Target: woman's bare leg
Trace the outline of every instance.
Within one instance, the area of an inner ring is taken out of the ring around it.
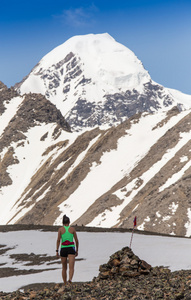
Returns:
[[[64,284],[68,283],[67,282],[67,257],[61,257],[62,267],[62,276]]]
[[[69,282],[71,282],[74,274],[74,270],[75,260],[75,255],[68,255],[69,261]]]

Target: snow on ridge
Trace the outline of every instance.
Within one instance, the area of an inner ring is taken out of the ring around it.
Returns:
[[[179,122],[189,112],[185,111],[176,116],[172,117],[168,123],[154,131],[151,129],[160,121],[165,118],[166,113],[159,113],[147,116],[146,119],[143,115],[138,123],[132,125],[125,136],[121,137],[118,141],[118,149],[103,154],[100,160],[101,164],[92,166],[91,170],[86,177],[81,183],[78,189],[65,200],[59,207],[61,213],[55,222],[55,225],[59,224],[63,213],[69,214],[74,221],[88,209],[99,197],[112,188],[112,186],[122,179],[124,175],[128,175],[137,163],[140,160],[144,157],[154,143],[170,128]],[[125,197],[126,192],[120,199],[124,201],[113,209],[104,211],[105,215],[101,214],[94,219],[88,226],[93,226],[110,227],[116,225],[119,215],[122,210],[133,198],[140,189],[134,189],[129,197]],[[157,163],[149,170],[142,175],[143,182],[144,186],[161,167],[161,165],[165,164],[167,157],[169,160],[172,156],[167,153],[161,161]],[[144,128],[145,131],[149,131],[147,135],[142,136],[140,128]],[[91,182],[97,182],[96,187],[92,190]],[[111,170],[115,170],[115,172],[111,175]],[[127,159],[131,156],[131,160]],[[107,181],[103,180],[107,177]],[[130,184],[136,184],[136,180],[135,182]],[[82,202],[78,200],[82,198]],[[139,146],[141,143],[141,149]]]
[[[73,130],[79,130],[79,123],[81,127],[86,126],[86,122],[89,115],[85,113],[81,121],[80,117],[83,114],[78,114],[77,110],[80,109],[80,101],[87,102],[93,111],[93,106],[103,111],[105,103],[107,105],[110,100],[106,100],[108,95],[122,94],[122,99],[125,93],[128,89],[132,94],[134,89],[140,94],[146,94],[150,88],[154,96],[154,101],[158,102],[155,109],[151,106],[151,111],[159,110],[159,105],[162,110],[169,110],[170,106],[178,105],[181,110],[191,106],[190,96],[186,96],[177,91],[164,88],[156,83],[156,85],[161,87],[160,93],[154,90],[155,83],[151,78],[147,70],[145,70],[142,63],[131,50],[114,40],[108,33],[104,34],[93,34],[81,35],[72,37],[62,44],[55,48],[43,57],[23,82],[18,89],[21,94],[32,92],[42,94],[55,105],[69,122]],[[106,122],[110,123],[109,118]],[[166,101],[164,104],[162,100]]]
[[[180,163],[182,163],[188,161],[188,157],[184,155],[184,157],[183,155],[180,159]]]
[[[145,225],[146,222],[150,222],[150,218],[151,217],[147,216],[142,223],[143,224],[141,224],[138,226],[137,227],[138,230],[142,230],[143,232]]]
[[[190,136],[189,133],[185,133],[180,141],[177,146],[163,156],[161,160],[153,165],[151,168],[144,173],[140,177],[143,181],[142,185],[138,188],[136,187],[137,179],[135,179],[129,183],[126,187],[123,187],[123,192],[119,190],[114,193],[119,199],[124,201],[118,205],[115,209],[106,210],[102,213],[95,217],[93,221],[88,224],[88,226],[107,227],[111,227],[117,224],[119,216],[124,207],[130,203],[137,194],[147,183],[162,167],[169,160],[170,160],[173,155],[188,141]],[[164,134],[164,130],[167,130],[176,123],[178,122],[178,119],[180,119],[188,113],[186,112],[181,114],[177,120],[177,117],[173,117],[167,125],[165,129],[164,126],[161,131],[155,132],[152,135],[152,132],[148,134],[149,138],[154,144],[160,135]],[[144,149],[144,142],[148,147],[149,142],[144,139],[142,142],[138,137],[137,141],[141,142],[142,147]],[[144,228],[144,221],[141,227],[141,224],[139,229]],[[134,131],[132,135],[133,139],[136,136]],[[131,192],[129,196],[125,196],[130,190]],[[139,132],[139,128],[138,126],[134,128]],[[146,150],[145,153],[140,155],[140,158],[146,154]],[[128,144],[130,148],[130,142],[128,139]],[[138,149],[138,145],[134,149]],[[129,168],[128,173],[131,172]],[[133,144],[136,145],[135,141]],[[134,156],[129,155],[133,158]],[[148,118],[147,121],[148,123]],[[186,170],[186,165],[185,168]]]
[[[65,176],[61,177],[57,184],[58,184],[68,176],[79,164],[85,157],[88,151],[95,142],[96,144],[96,142],[99,138],[101,134],[100,134],[97,136],[92,140],[91,141],[86,149],[80,154],[79,155],[71,166],[64,175]]]
[[[45,68],[46,68],[55,64],[62,60],[69,52],[69,51],[73,52],[83,58],[86,63],[90,64],[91,62],[95,67],[97,63],[100,66],[99,55],[103,55],[106,60],[108,60],[107,55],[110,53],[119,53],[121,56],[125,52],[128,57],[128,61],[133,64],[139,62],[141,69],[143,68],[141,63],[136,57],[132,51],[123,45],[117,42],[108,34],[88,34],[86,35],[81,35],[72,37],[62,44],[55,48],[53,50],[43,57],[39,64]],[[93,57],[99,60],[96,62],[91,60]],[[116,65],[119,70],[122,69]],[[123,65],[122,70],[125,70]],[[108,65],[110,71],[111,67]],[[40,66],[37,67],[40,69]],[[111,60],[110,63],[111,66]]]
[[[185,164],[183,168],[176,173],[173,174],[172,177],[168,178],[168,180],[159,188],[159,192],[160,192],[167,188],[178,181],[191,166],[191,160]],[[171,153],[171,157],[173,157],[178,150],[182,148],[188,141],[189,143],[190,137],[190,133],[191,132],[181,133],[180,138],[181,138],[177,145],[172,149],[169,152]]]
[[[189,237],[191,236],[191,208],[188,208],[187,211],[188,220],[185,225],[186,231],[186,235],[184,236]]]
[[[190,109],[191,107],[191,95],[185,94],[180,91],[174,89],[166,88],[167,91],[171,94],[174,99],[176,99],[178,104],[183,104],[185,110],[186,109]]]
[[[177,203],[176,205],[175,202],[171,202],[173,203],[169,206],[169,210],[171,210],[172,214],[173,215],[174,215],[178,208],[179,204]]]
[[[112,37],[107,34],[89,34],[87,35],[75,36],[71,38],[64,43],[54,49],[42,58],[40,61],[32,71],[28,78],[23,83],[20,88],[21,93],[30,92],[32,88],[34,92],[40,92],[45,95],[46,88],[39,74],[44,70],[48,70],[48,73],[55,72],[51,71],[53,65],[54,66],[59,62],[61,62],[71,51],[81,62],[81,68],[85,74],[85,78],[91,78],[93,83],[99,84],[99,89],[104,89],[109,87],[110,90],[121,88],[125,90],[150,81],[151,79],[148,73],[144,68],[141,62],[130,49],[115,41]]]
[[[21,202],[23,197],[17,202],[21,196],[23,192],[30,182],[31,178],[42,163],[42,155],[47,148],[53,143],[55,143],[52,137],[56,124],[47,124],[43,123],[39,126],[33,127],[28,130],[25,134],[27,140],[24,140],[25,146],[17,147],[18,143],[12,142],[11,146],[15,149],[14,157],[18,159],[20,163],[16,164],[10,165],[7,170],[11,179],[12,179],[12,184],[8,186],[3,186],[1,189],[0,214],[0,224],[6,224],[19,210],[19,205]],[[59,137],[57,141],[58,142],[64,139],[64,136],[69,134],[67,132],[63,132]],[[44,135],[44,131],[49,133],[46,139],[43,142],[39,139]],[[24,215],[26,211],[23,208],[22,215]],[[47,159],[46,155],[43,160]]]
[[[9,100],[9,103],[4,103],[6,109],[4,113],[0,116],[0,136],[1,136],[4,130],[12,118],[13,118],[17,111],[20,105],[23,100],[24,99],[20,96],[19,96],[12,98],[10,102]]]
[[[184,174],[191,166],[191,161],[189,161],[180,171],[174,174],[173,175],[172,177],[168,178],[168,179],[164,185],[159,188],[159,192],[160,192],[172,185],[176,183]]]

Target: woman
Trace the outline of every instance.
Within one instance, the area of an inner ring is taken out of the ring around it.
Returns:
[[[68,282],[71,283],[73,278],[74,270],[75,258],[78,254],[79,241],[78,240],[76,232],[74,228],[69,226],[70,222],[70,220],[65,214],[63,217],[63,227],[60,227],[58,231],[57,245],[56,252],[57,253],[57,257],[59,257],[59,253],[58,251],[60,243],[61,241],[61,247],[60,254],[62,265],[62,277],[65,285],[67,282],[67,257],[69,261],[69,278]],[[76,251],[75,249],[73,239],[74,238],[76,247]]]

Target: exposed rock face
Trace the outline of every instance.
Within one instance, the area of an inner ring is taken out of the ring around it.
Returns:
[[[18,94],[14,88],[13,87],[9,88],[0,81],[0,115],[2,115],[6,108],[5,107],[4,102],[8,102],[14,97],[18,96]]]
[[[65,120],[60,111],[58,111],[54,105],[46,99],[43,95],[39,94],[27,94],[24,98],[17,112],[14,116],[10,121],[8,125],[5,129],[3,135],[1,139],[0,150],[10,145],[10,141],[18,142],[17,141],[25,139],[24,133],[28,131],[30,127],[35,127],[36,125],[44,123],[47,124],[51,123],[55,123],[59,126],[55,131],[55,137],[59,127],[66,131],[70,131],[69,124]]]
[[[19,164],[19,160],[16,156],[14,147],[10,145],[16,143],[17,147],[24,147],[27,137],[26,133],[31,129],[42,124],[49,124],[51,123],[56,124],[53,134],[53,138],[56,140],[60,134],[62,130],[70,132],[70,128],[68,124],[62,115],[51,102],[48,101],[43,95],[39,94],[29,94],[24,96],[18,109],[16,113],[5,128],[3,133],[0,138],[0,150],[5,152],[0,161],[0,187],[6,186],[12,184],[12,180],[9,175],[8,168],[14,164]],[[12,89],[8,89],[1,83],[0,95],[0,99],[7,102],[18,96],[18,94]],[[42,138],[42,140],[46,138],[47,132]],[[7,110],[3,106],[3,110]]]
[[[105,101],[102,103],[90,102],[82,98],[78,99],[73,107],[68,114],[66,120],[71,124],[72,128],[77,129],[88,127],[94,127],[94,126],[107,124],[111,126],[115,124],[119,124],[128,118],[140,112],[151,112],[159,110],[163,106],[165,107],[172,106],[174,99],[170,95],[166,94],[163,87],[151,82],[145,84],[142,94],[135,89],[124,92],[112,94],[104,94]]]

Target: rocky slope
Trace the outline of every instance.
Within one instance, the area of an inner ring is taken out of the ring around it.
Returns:
[[[1,138],[1,224],[19,223],[26,224],[61,224],[63,212],[70,215],[73,224],[103,227],[132,227],[135,214],[138,220],[138,229],[180,235],[190,236],[190,191],[189,187],[190,179],[190,161],[191,151],[190,136],[191,126],[190,122],[191,114],[189,110],[181,112],[176,108],[166,112],[154,114],[138,114],[119,125],[105,130],[98,127],[81,133],[71,133],[68,125],[56,107],[40,94],[30,94],[23,97],[19,107],[16,116],[11,119]]]
[[[1,157],[0,158],[0,169],[1,207],[1,213],[3,217],[8,213],[17,200],[17,196],[29,179],[27,176],[31,177],[35,172],[35,167],[39,164],[42,159],[41,156],[44,151],[51,144],[51,140],[54,143],[61,141],[60,148],[63,143],[62,133],[70,133],[70,127],[61,114],[52,103],[47,100],[42,94],[30,94],[23,96],[19,96],[13,89],[9,89],[1,83],[0,97],[1,101],[2,112],[0,120],[1,127],[0,146]],[[3,187],[5,187],[6,192],[6,196],[4,199],[4,192],[2,192]],[[11,175],[11,170],[16,171],[14,176]],[[5,222],[1,219],[1,225]],[[6,187],[10,187],[10,189],[6,189]]]

